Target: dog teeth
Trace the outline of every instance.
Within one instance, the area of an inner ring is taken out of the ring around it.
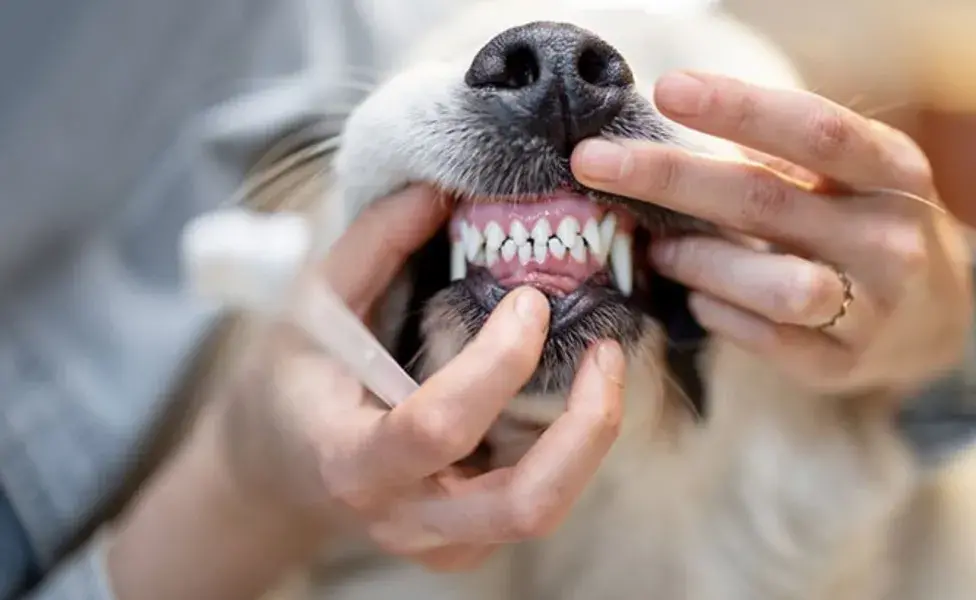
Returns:
[[[514,220],[509,227],[508,235],[500,222],[489,221],[482,231],[473,224],[463,221],[460,225],[460,239],[453,243],[451,249],[451,280],[455,281],[466,277],[468,264],[492,267],[500,261],[511,262],[517,259],[523,267],[531,262],[544,263],[549,255],[556,260],[563,260],[568,256],[577,263],[585,264],[591,256],[602,266],[609,262],[614,282],[622,295],[631,296],[634,285],[633,260],[633,238],[629,233],[618,231],[618,218],[612,213],[607,213],[602,220],[588,219],[582,227],[574,216],[564,217],[554,232],[549,220],[544,218],[536,220],[530,231],[522,221]]]
[[[616,232],[617,219],[614,213],[608,213],[599,226],[599,233],[601,252],[597,253],[597,257],[601,265],[605,264]]]
[[[547,243],[548,239],[552,236],[552,229],[547,219],[543,218],[536,222],[532,230],[531,236],[535,243]]]
[[[603,252],[603,246],[599,229],[599,227],[594,219],[589,219],[583,228],[582,235],[584,240],[589,248],[590,252],[599,257]]]
[[[454,242],[451,246],[451,269],[450,273],[452,282],[464,279],[466,275],[466,271],[467,261],[465,253],[465,245],[461,242]]]
[[[580,232],[580,227],[579,223],[575,218],[570,216],[565,218],[560,224],[557,230],[556,234],[560,241],[568,248],[573,248]]]
[[[469,262],[473,262],[484,244],[484,239],[480,231],[474,226],[467,226],[465,223],[462,227],[462,237],[464,244],[466,257]]]
[[[519,246],[526,244],[530,236],[529,232],[521,221],[515,220],[511,225],[509,235],[518,247]]]
[[[487,250],[497,252],[500,248],[506,238],[505,232],[497,222],[492,221],[485,227],[484,236],[486,247]]]
[[[562,260],[566,256],[567,250],[566,246],[557,238],[554,237],[549,239],[548,244],[548,251],[558,260]]]
[[[629,234],[621,233],[617,233],[612,242],[609,257],[613,275],[618,288],[623,295],[630,296],[633,288],[633,268],[632,245],[632,238]]]
[[[507,239],[503,244],[501,248],[501,252],[502,258],[505,262],[509,262],[513,260],[517,253],[519,246],[511,239]]]

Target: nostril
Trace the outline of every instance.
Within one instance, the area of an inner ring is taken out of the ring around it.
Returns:
[[[538,60],[531,48],[523,46],[512,49],[505,57],[505,80],[504,87],[515,89],[531,86],[540,77],[540,68]]]
[[[529,87],[539,79],[541,67],[535,51],[527,45],[510,45],[496,44],[495,47],[486,47],[476,58],[466,76],[466,82],[470,87],[485,88],[489,87],[515,90]]]
[[[600,87],[623,87],[633,83],[633,78],[626,64],[620,55],[611,49],[589,46],[582,50],[577,61],[577,72],[580,78],[588,84]]]

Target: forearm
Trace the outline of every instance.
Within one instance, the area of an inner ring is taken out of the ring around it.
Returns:
[[[310,520],[298,516],[278,513],[251,503],[239,494],[221,463],[218,440],[213,427],[205,426],[198,429],[179,453],[148,486],[118,523],[107,550],[107,567],[111,584],[118,600],[238,600],[258,597],[284,575],[289,567],[300,563],[313,553],[320,542],[320,528],[310,526]]]

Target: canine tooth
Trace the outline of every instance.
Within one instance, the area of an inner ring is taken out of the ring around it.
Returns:
[[[537,244],[541,242],[545,244],[552,235],[552,229],[550,224],[546,218],[540,218],[533,227],[531,237]]]
[[[619,233],[614,237],[610,253],[610,261],[613,274],[619,290],[626,296],[631,296],[633,285],[633,272],[632,239],[628,234]]]
[[[493,250],[497,252],[506,238],[506,234],[500,225],[494,221],[490,221],[486,227],[484,234],[486,246],[487,250]]]
[[[534,252],[533,252],[535,261],[540,264],[544,262],[547,254],[548,246],[547,240],[536,240],[533,246]]]
[[[478,253],[482,248],[484,244],[484,239],[480,231],[475,226],[471,225],[465,229],[463,235],[465,243],[465,249],[467,258],[469,262],[473,262]]]
[[[556,258],[560,260],[564,258],[567,252],[566,246],[557,238],[551,238],[548,243],[548,248],[550,253]]]
[[[582,235],[592,253],[598,256],[603,253],[602,249],[603,247],[599,227],[594,219],[590,218],[586,223],[582,231]]]
[[[499,249],[486,246],[485,253],[485,262],[487,267],[491,267],[498,262],[499,258]]]
[[[529,238],[529,232],[523,223],[518,220],[514,220],[511,225],[509,235],[516,245],[516,246],[520,246],[526,243]]]
[[[452,242],[451,253],[451,281],[457,281],[465,278],[466,274],[466,264],[465,248],[463,242]]]
[[[530,260],[532,256],[532,245],[528,244],[525,244],[518,247],[518,255],[521,265],[527,265]]]
[[[576,237],[574,243],[570,249],[570,253],[573,259],[583,264],[586,260],[586,250],[582,237]]]
[[[474,258],[471,263],[478,266],[484,266],[486,261],[485,249],[482,245],[477,251]]]
[[[505,262],[509,262],[513,260],[518,250],[518,245],[511,239],[507,239],[503,244],[501,248],[501,252],[502,258]]]
[[[557,231],[557,236],[564,245],[568,248],[572,248],[577,240],[580,229],[579,223],[575,218],[570,216],[565,218],[560,224]]]

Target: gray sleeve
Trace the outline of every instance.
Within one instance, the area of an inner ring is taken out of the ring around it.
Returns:
[[[105,536],[96,536],[86,545],[70,556],[50,573],[41,586],[19,600],[115,600],[115,596],[111,588],[105,566]]]

